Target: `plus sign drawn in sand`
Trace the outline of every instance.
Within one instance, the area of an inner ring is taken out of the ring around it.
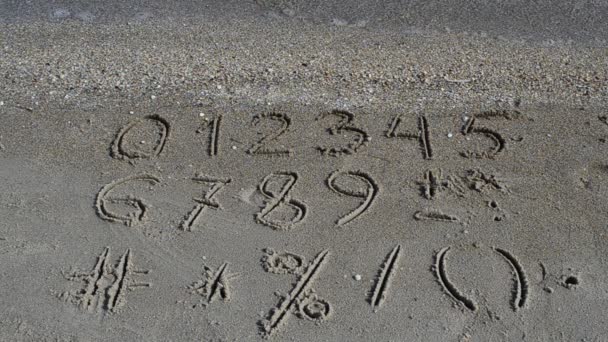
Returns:
[[[106,247],[97,260],[96,264],[92,270],[84,273],[80,272],[75,272],[66,277],[69,281],[76,281],[84,283],[84,287],[74,292],[63,292],[60,297],[79,306],[82,310],[113,313],[126,303],[126,296],[128,292],[138,288],[146,288],[152,285],[148,283],[139,283],[134,278],[140,275],[146,275],[149,271],[135,269],[133,261],[133,252],[128,248],[115,265],[112,265],[110,252],[110,248]]]
[[[308,264],[305,271],[301,274],[290,292],[285,297],[281,298],[280,303],[270,311],[267,317],[259,322],[260,332],[262,336],[267,338],[273,336],[284,325],[291,314],[295,312],[296,316],[308,319],[316,322],[320,322],[327,319],[331,313],[331,305],[326,301],[318,297],[312,288],[312,286],[328,257],[330,251],[324,250],[317,255],[313,261]]]

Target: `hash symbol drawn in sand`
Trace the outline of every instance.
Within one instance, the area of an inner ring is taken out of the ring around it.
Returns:
[[[228,266],[228,263],[224,263],[216,270],[206,266],[203,267],[203,278],[188,287],[188,289],[194,294],[199,294],[202,298],[202,304],[206,306],[212,303],[218,297],[225,302],[230,300],[231,293],[228,282],[238,276],[233,274],[229,274],[227,270]]]
[[[318,297],[311,287],[323,266],[330,251],[324,250],[317,255],[313,261],[308,264],[305,271],[299,276],[297,281],[289,294],[282,298],[279,304],[270,311],[267,317],[259,322],[260,332],[265,339],[276,333],[278,329],[282,326],[293,311],[296,316],[317,322],[320,322],[327,319],[331,313],[331,305],[326,301]]]
[[[391,122],[388,130],[386,133],[386,137],[391,138],[399,138],[411,140],[418,140],[419,142],[423,157],[425,159],[429,160],[433,158],[433,151],[431,146],[428,119],[424,116],[418,116],[418,133],[415,134],[407,132],[396,132],[402,122],[402,118],[400,114],[394,118]]]
[[[262,265],[265,271],[277,274],[300,274],[304,271],[306,262],[303,256],[288,252],[277,252],[272,249],[268,248],[263,250],[265,254],[262,259]]]
[[[253,124],[255,126],[259,125],[262,121],[267,120],[279,122],[280,126],[273,132],[267,135],[265,135],[251,146],[247,151],[248,154],[270,155],[279,156],[289,156],[294,152],[288,148],[271,148],[267,146],[267,144],[276,140],[288,130],[291,123],[290,119],[287,115],[280,113],[269,113],[260,115],[254,117]]]
[[[288,230],[300,222],[305,218],[307,212],[307,208],[305,204],[297,200],[291,198],[290,192],[298,179],[297,173],[291,172],[274,172],[265,177],[259,187],[259,191],[268,199],[262,211],[256,214],[256,221],[277,230]],[[271,217],[277,212],[284,209],[288,209],[292,211],[290,217],[285,218],[283,217],[275,218]],[[279,189],[271,189],[278,184]]]
[[[528,299],[529,286],[525,272],[519,261],[509,252],[500,248],[494,248],[493,250],[504,258],[512,268],[515,280],[515,284],[513,292],[513,297],[511,302],[513,311],[517,311],[525,307]],[[468,309],[472,311],[477,311],[478,307],[477,303],[460,292],[448,277],[448,273],[446,269],[446,259],[450,247],[445,247],[437,253],[435,262],[433,269],[439,282],[442,286],[446,293],[450,295],[456,302],[461,303]]]
[[[380,307],[386,298],[387,292],[391,283],[392,278],[396,272],[401,250],[401,245],[397,245],[387,256],[385,261],[381,268],[370,296],[369,301],[375,313]]]
[[[352,126],[352,122],[354,121],[354,114],[347,111],[339,110],[335,110],[324,114],[317,118],[316,121],[332,116],[337,118],[338,122],[325,130],[332,136],[339,136],[347,134],[353,136],[352,140],[342,146],[334,147],[320,146],[316,148],[323,154],[337,157],[346,154],[353,154],[370,139],[368,134],[363,130]]]
[[[111,149],[111,154],[113,158],[130,160],[143,158],[148,159],[158,156],[163,150],[169,135],[170,127],[169,123],[164,119],[156,115],[151,115],[143,118],[135,120],[129,123],[120,130],[113,141]]]
[[[152,185],[160,184],[160,179],[154,176],[144,174],[140,174],[116,180],[102,187],[96,198],[95,206],[98,216],[102,219],[110,222],[121,223],[129,227],[136,225],[145,219],[148,208],[148,206],[143,200],[132,195],[127,195],[123,197],[110,197],[110,193],[119,186],[124,184],[137,181],[150,183]],[[136,209],[127,213],[120,213],[114,212],[108,208],[112,205],[122,205]]]
[[[370,208],[374,201],[379,191],[379,187],[373,179],[366,173],[359,171],[336,171],[330,175],[327,181],[328,187],[334,192],[338,194],[363,199],[361,205],[346,215],[340,218],[336,223],[339,227],[347,224],[360,216]],[[365,183],[365,188],[362,192],[360,189],[349,189],[343,186],[339,185],[340,178],[347,178]]]
[[[199,218],[206,209],[206,208],[221,209],[220,204],[213,199],[213,196],[221,190],[226,185],[231,182],[231,179],[213,178],[200,174],[195,177],[192,180],[197,183],[209,185],[210,189],[203,194],[203,198],[195,198],[193,199],[197,204],[187,215],[179,226],[180,229],[186,231],[192,231]]]
[[[69,281],[81,281],[85,284],[84,288],[74,293],[66,292],[59,296],[77,305],[82,309],[89,311],[107,312],[114,313],[120,307],[126,303],[126,294],[130,291],[142,287],[150,287],[150,283],[138,283],[132,279],[137,275],[150,273],[146,270],[138,270],[134,269],[133,260],[133,255],[130,248],[123,254],[116,265],[111,265],[110,256],[110,248],[106,247],[102,253],[98,258],[97,262],[92,271],[86,273],[76,272],[66,277]]]

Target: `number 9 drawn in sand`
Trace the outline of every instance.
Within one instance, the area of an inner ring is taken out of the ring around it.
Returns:
[[[110,222],[121,223],[130,227],[136,225],[144,220],[146,213],[148,209],[148,205],[141,199],[131,195],[127,195],[123,197],[110,197],[110,192],[119,186],[127,183],[136,181],[147,182],[154,186],[161,182],[157,177],[145,174],[139,174],[114,181],[104,186],[97,195],[95,204],[98,216],[102,219]],[[122,204],[136,209],[125,214],[114,213],[108,208],[108,204]]]
[[[169,135],[170,125],[166,120],[156,115],[151,115],[143,118],[132,121],[122,128],[118,133],[112,144],[111,151],[112,158],[127,160],[140,159],[149,159],[158,156],[163,150]],[[142,136],[147,137],[142,140]]]
[[[345,225],[360,216],[371,207],[379,191],[379,187],[373,179],[367,174],[361,171],[336,171],[331,174],[327,180],[328,187],[337,194],[363,199],[361,205],[346,215],[337,220],[336,223],[339,227]],[[360,181],[366,184],[364,192],[359,189],[348,189],[340,186],[336,181],[341,177],[346,177]]]

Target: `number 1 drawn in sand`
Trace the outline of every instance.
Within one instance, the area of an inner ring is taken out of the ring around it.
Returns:
[[[314,282],[326,259],[329,253],[329,250],[324,250],[317,255],[297,282],[290,292],[282,301],[278,306],[272,309],[267,319],[260,322],[261,333],[264,337],[268,337],[275,333],[277,329],[281,326],[288,317],[289,313],[302,301],[306,300],[307,293]]]

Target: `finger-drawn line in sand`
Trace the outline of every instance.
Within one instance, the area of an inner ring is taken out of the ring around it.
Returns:
[[[298,179],[297,173],[293,172],[274,172],[265,177],[259,187],[259,191],[268,199],[265,204],[264,208],[255,216],[257,222],[278,230],[288,230],[300,222],[305,218],[307,211],[306,205],[302,202],[291,198],[290,192]],[[286,206],[294,210],[295,213],[292,218],[288,220],[274,219],[270,217],[273,212],[281,206]],[[277,194],[273,193],[269,188],[270,182],[282,178],[287,179]]]
[[[141,199],[128,194],[126,197],[108,197],[111,191],[123,184],[134,181],[138,181],[147,182],[153,185],[160,183],[160,179],[154,176],[145,174],[138,174],[113,181],[102,187],[96,198],[95,206],[98,216],[102,219],[110,222],[121,223],[130,227],[136,225],[144,220],[149,206]],[[122,214],[114,213],[108,209],[108,204],[121,204],[135,208],[135,210],[126,214]]]
[[[237,275],[228,273],[227,269],[229,264],[225,262],[216,270],[213,269],[207,266],[203,266],[203,270],[202,274],[203,278],[192,284],[187,288],[194,294],[199,294],[202,298],[202,305],[206,306],[212,303],[217,298],[218,298],[225,302],[229,301],[231,297],[231,293],[229,285],[230,280],[235,279]]]
[[[392,278],[396,272],[401,250],[401,245],[397,245],[387,256],[384,263],[381,268],[370,296],[369,301],[374,311],[377,311],[383,303],[386,297]]]
[[[118,159],[127,159],[131,160],[144,158],[147,159],[158,156],[163,150],[169,136],[170,128],[169,122],[157,115],[150,115],[143,118],[132,121],[122,128],[116,136],[112,144],[111,151],[112,157]],[[147,143],[144,141],[129,141],[128,137],[129,133],[136,130],[139,126],[143,126],[148,123],[152,123],[158,131],[158,137],[157,139],[153,144],[149,151],[143,150],[138,147],[138,144]]]
[[[138,283],[132,279],[135,275],[142,274],[148,274],[149,270],[138,270],[134,269],[131,250],[129,249],[122,255],[116,265],[110,265],[110,248],[107,246],[98,258],[95,266],[92,271],[85,273],[75,272],[67,278],[72,281],[81,281],[86,284],[84,288],[75,293],[66,292],[61,295],[64,299],[71,301],[82,309],[89,311],[109,312],[114,313],[120,307],[126,303],[126,293],[137,288],[144,287],[151,287],[150,283]]]
[[[179,229],[186,231],[192,231],[200,217],[207,208],[217,209],[221,209],[220,204],[212,198],[225,186],[231,182],[231,179],[225,178],[214,178],[201,174],[197,174],[192,180],[197,183],[208,185],[211,187],[204,193],[202,198],[194,198],[193,200],[198,204],[188,213],[180,224]]]
[[[327,180],[328,187],[334,192],[338,194],[363,199],[361,205],[349,213],[337,220],[336,223],[339,227],[345,225],[359,217],[370,208],[378,194],[380,189],[378,185],[367,173],[360,171],[336,171],[331,174]],[[337,182],[338,178],[342,176],[361,181],[366,185],[365,190],[355,189],[354,190],[341,187]]]
[[[265,254],[262,258],[262,265],[265,271],[277,274],[301,274],[305,267],[305,260],[303,256],[288,252],[277,252],[269,248],[264,249]]]
[[[304,315],[313,320],[319,320],[327,318],[330,312],[330,305],[325,301],[321,301],[317,296],[312,296],[313,292],[310,289],[323,265],[329,253],[327,249],[318,254],[312,262],[307,267],[306,271],[301,275],[288,295],[284,297],[278,305],[270,311],[267,318],[259,322],[260,329],[262,336],[269,337],[274,334],[278,330],[288,317],[290,312],[294,309],[302,308],[298,315]]]
[[[441,212],[441,211],[432,210],[430,211],[416,211],[414,214],[414,219],[420,221],[431,220],[429,221],[450,222],[460,222],[459,218],[455,216]]]
[[[470,158],[485,158],[492,159],[506,148],[506,141],[500,134],[495,131],[485,127],[475,127],[476,117],[474,116],[467,120],[462,130],[462,134],[466,136],[470,134],[480,134],[485,136],[493,141],[493,146],[486,150],[481,152],[477,151],[472,151],[468,150],[460,153],[463,157]]]
[[[392,120],[386,133],[386,137],[391,138],[401,138],[411,140],[416,138],[419,142],[423,157],[425,159],[429,160],[433,158],[433,152],[430,140],[430,133],[429,126],[427,118],[423,115],[418,117],[418,133],[416,134],[411,133],[407,132],[397,132],[398,128],[402,122],[402,115],[398,115]]]
[[[279,122],[280,126],[273,132],[264,136],[253,144],[246,152],[253,155],[257,154],[261,155],[288,156],[292,154],[294,151],[288,148],[283,149],[277,148],[271,148],[267,147],[268,143],[275,141],[288,130],[292,120],[287,115],[280,113],[266,113],[264,114],[258,115],[253,118],[252,125],[257,126],[262,120],[267,120]]]
[[[457,303],[461,303],[468,309],[472,311],[477,311],[477,304],[473,300],[468,298],[461,293],[450,280],[448,277],[445,263],[447,254],[451,247],[446,247],[437,252],[434,268],[437,278],[439,282],[442,286],[446,293],[454,299]]]
[[[512,268],[516,278],[515,287],[513,295],[512,305],[514,310],[517,311],[517,310],[525,307],[528,296],[529,286],[526,275],[519,261],[509,252],[503,249],[499,248],[494,248],[494,250],[506,259],[509,264]]]
[[[316,119],[318,121],[323,119],[329,116],[333,116],[337,117],[339,121],[335,124],[325,130],[331,135],[336,136],[342,135],[347,132],[353,134],[355,138],[343,146],[336,147],[318,146],[317,148],[322,154],[337,157],[337,156],[355,154],[360,147],[370,140],[368,133],[361,129],[352,126],[354,119],[354,114],[343,110],[335,110],[323,114]]]
[[[475,115],[476,118],[483,119],[490,119],[488,120],[496,119],[515,120],[520,119],[524,116],[519,110],[515,110],[498,109],[500,110],[490,110],[484,111]]]
[[[441,169],[437,170],[427,170],[424,175],[424,179],[417,183],[420,185],[422,194],[427,200],[434,200],[441,192],[449,191],[460,197],[464,197],[466,186],[459,178],[451,175],[444,177]]]
[[[209,122],[208,120],[205,124],[209,129],[209,137],[208,154],[211,158],[217,156],[220,147],[219,143],[220,139],[220,128],[222,117],[222,115],[219,115]],[[197,133],[201,133],[203,129],[202,127],[201,129],[197,130]]]

